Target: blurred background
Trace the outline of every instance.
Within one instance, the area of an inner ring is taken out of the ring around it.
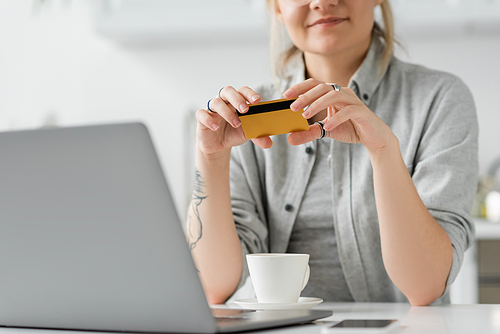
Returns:
[[[225,85],[254,87],[271,79],[265,0],[92,0],[0,0],[0,132],[54,126],[64,126],[131,121],[142,121],[149,127],[179,213],[184,218],[192,187],[195,125],[194,114]],[[478,241],[467,253],[463,269],[452,290],[452,302],[457,303],[500,303],[500,172],[500,111],[498,78],[500,74],[500,0],[390,0],[394,11],[397,39],[403,45],[395,51],[401,59],[458,75],[467,83],[475,98],[480,128],[479,145],[480,181],[473,213],[476,220]]]

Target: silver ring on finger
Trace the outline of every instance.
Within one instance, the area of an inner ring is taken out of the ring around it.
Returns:
[[[326,83],[331,86],[332,86],[333,90],[338,92],[339,91],[341,90],[341,86],[340,86],[335,83]]]
[[[225,100],[221,97],[221,94],[222,90],[226,87],[222,87],[222,89],[221,87],[218,93],[218,96],[221,100],[227,104],[228,103],[230,102]]]
[[[211,104],[209,103],[213,100],[211,99],[209,99],[207,103],[207,110],[212,113],[217,113],[217,112],[211,109],[209,105]]]
[[[321,132],[321,136],[317,139],[322,139],[326,136],[327,132],[324,128],[324,122],[322,121],[318,121],[313,124],[317,124],[320,126]]]

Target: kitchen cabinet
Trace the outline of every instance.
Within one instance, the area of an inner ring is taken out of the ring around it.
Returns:
[[[498,255],[500,252],[500,223],[489,222],[480,218],[475,218],[476,234],[476,240],[472,247],[466,251],[461,270],[457,278],[451,288],[450,294],[452,303],[464,304],[483,303],[495,303],[500,304],[500,259]]]

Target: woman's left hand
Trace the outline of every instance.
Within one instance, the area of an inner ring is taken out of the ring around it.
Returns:
[[[364,104],[350,88],[342,87],[338,92],[329,84],[313,79],[308,79],[293,86],[284,92],[284,97],[288,99],[298,97],[296,101],[291,104],[291,110],[297,111],[309,106],[303,114],[305,118],[309,119],[323,110],[327,109],[327,117],[323,120],[324,128],[327,132],[326,136],[341,142],[350,143],[361,143],[371,152],[384,151],[387,146],[394,141],[395,137],[391,129],[374,113]],[[321,134],[320,124],[310,126],[310,130],[299,132],[291,133],[288,138],[289,143],[293,145],[299,145],[319,138]]]

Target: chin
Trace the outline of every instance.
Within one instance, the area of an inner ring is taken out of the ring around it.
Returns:
[[[311,52],[320,53],[328,53],[337,52],[341,50],[346,48],[346,37],[333,36],[332,35],[328,36],[315,37],[313,38],[314,42],[308,45]]]
[[[327,55],[334,54],[338,52],[343,50],[343,48],[337,44],[335,43],[325,43],[312,48],[311,49],[307,51],[309,52],[317,54]]]

